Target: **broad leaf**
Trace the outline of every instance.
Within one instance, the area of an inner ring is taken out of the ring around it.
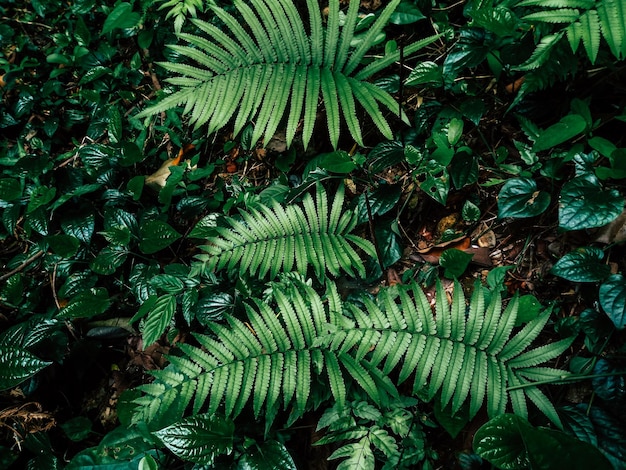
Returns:
[[[176,306],[176,299],[174,295],[168,294],[159,297],[151,308],[142,330],[144,348],[156,342],[165,331],[170,324],[175,312]]]
[[[62,308],[58,313],[57,318],[67,319],[78,318],[90,318],[106,311],[110,305],[110,301],[108,291],[103,287],[86,290],[71,298],[67,305]]]
[[[506,414],[492,419],[478,430],[474,438],[474,449],[482,457],[499,468],[506,470],[520,470],[528,468],[546,469],[559,468],[566,468],[574,470],[598,469],[609,470],[613,468],[607,459],[595,446],[578,440],[560,431],[543,428],[534,428],[524,419],[514,415]]]
[[[444,251],[441,256],[439,262],[441,266],[445,268],[444,275],[449,278],[457,278],[461,276],[466,269],[473,257],[471,253],[466,253],[460,250],[451,248]]]
[[[105,34],[115,29],[124,29],[136,27],[141,19],[140,14],[132,11],[132,6],[130,3],[120,2],[109,14],[105,20],[101,34]]]
[[[212,465],[216,456],[230,454],[233,449],[234,424],[232,420],[218,415],[200,414],[202,415],[193,416],[182,421],[169,426],[154,433],[172,453],[183,460],[205,465]],[[276,468],[269,466],[268,468]]]
[[[587,123],[583,116],[576,114],[568,114],[557,123],[549,127],[541,132],[535,142],[533,147],[533,151],[537,152],[550,149],[584,132],[587,128]]]
[[[594,247],[582,247],[565,255],[555,263],[550,272],[554,275],[558,276],[573,282],[596,282],[605,279],[610,273],[610,267],[602,262],[604,254],[601,249]]]
[[[239,468],[249,470],[264,470],[268,469],[279,470],[296,470],[297,468],[291,456],[285,446],[279,442],[274,440],[269,440],[260,445],[252,445],[244,454],[239,461]]]
[[[52,363],[48,361],[43,361],[28,351],[22,348],[6,346],[0,346],[0,390],[11,389],[32,376]]]
[[[139,248],[143,253],[148,254],[155,253],[167,247],[182,236],[179,233],[167,223],[159,220],[153,220],[147,222],[140,227],[140,237]]]
[[[538,190],[535,180],[527,178],[514,178],[507,181],[500,190],[498,197],[498,217],[503,218],[510,217],[519,218],[534,217],[544,212],[550,204],[550,196],[547,192]]]
[[[621,330],[626,328],[626,280],[622,274],[611,275],[600,287],[599,292],[599,297],[602,308],[616,327]]]
[[[616,189],[603,190],[594,176],[580,176],[564,184],[561,192],[559,204],[559,227],[564,230],[581,230],[606,225],[619,216],[624,206],[624,199]]]

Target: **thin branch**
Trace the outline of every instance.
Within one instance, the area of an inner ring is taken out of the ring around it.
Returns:
[[[44,254],[44,252],[40,251],[27,259],[23,262],[17,267],[4,275],[0,276],[0,282],[4,281],[12,276],[17,273],[21,271]]]

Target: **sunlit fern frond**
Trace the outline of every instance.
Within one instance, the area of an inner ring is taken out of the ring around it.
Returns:
[[[270,206],[260,205],[255,209],[240,212],[240,218],[225,217],[226,226],[216,227],[219,236],[209,238],[203,249],[208,253],[198,257],[205,262],[208,270],[227,270],[264,277],[268,274],[273,280],[280,271],[287,272],[294,270],[304,275],[311,266],[319,279],[327,273],[337,276],[344,272],[352,276],[365,277],[365,267],[355,248],[361,248],[368,256],[375,256],[374,246],[368,241],[351,233],[357,224],[358,212],[343,209],[344,188],[340,185],[329,204],[327,193],[318,183],[315,200],[310,194],[306,194],[301,204],[291,204],[284,207],[276,203]]]
[[[292,0],[235,0],[234,5],[243,19],[243,23],[221,8],[214,7],[210,10],[224,23],[223,29],[199,19],[191,20],[203,35],[179,33],[179,38],[188,44],[169,47],[194,65],[166,62],[159,65],[178,76],[166,79],[178,89],[138,115],[144,117],[181,105],[196,128],[204,127],[211,133],[225,126],[234,118],[234,133],[238,134],[247,122],[254,121],[253,144],[263,136],[272,137],[285,116],[287,146],[291,145],[301,119],[304,147],[308,145],[313,132],[319,100],[323,98],[331,144],[337,146],[342,115],[353,138],[362,145],[361,126],[354,108],[358,103],[385,137],[392,139],[391,129],[383,113],[383,108],[397,114],[400,107],[390,94],[364,80],[401,58],[400,51],[391,52],[361,68],[360,64],[401,0],[391,0],[355,48],[350,45],[357,25],[359,2],[351,2],[340,27],[339,0],[330,0],[327,26],[323,26],[320,9],[316,0],[307,0],[309,23],[306,28]],[[407,57],[434,41],[438,36],[432,36],[404,47],[403,54]],[[400,118],[408,122],[402,112]]]
[[[196,335],[199,346],[179,345],[181,356],[170,356],[170,364],[164,371],[154,371],[155,382],[139,387],[144,395],[137,399],[134,419],[158,427],[178,420],[188,408],[193,413],[222,411],[228,416],[237,416],[249,402],[255,415],[264,414],[270,424],[279,408],[290,410],[291,420],[300,417],[310,406],[310,392],[314,383],[325,382],[337,403],[345,403],[349,387],[356,386],[364,391],[375,404],[383,405],[399,394],[388,375],[398,373],[399,384],[413,376],[413,393],[426,400],[436,399],[456,413],[465,403],[472,418],[485,404],[489,416],[498,416],[510,407],[520,416],[527,416],[527,401],[532,401],[552,422],[561,425],[554,406],[536,385],[535,381],[557,381],[568,375],[566,371],[542,366],[566,350],[572,339],[530,348],[547,323],[550,313],[545,312],[515,332],[519,300],[514,297],[504,309],[499,294],[492,292],[490,301],[486,302],[486,289],[477,284],[468,307],[460,284],[456,284],[452,300],[448,301],[445,290],[438,284],[434,314],[425,293],[416,286],[383,289],[375,300],[364,297],[357,303],[341,300],[334,285],[330,283],[324,299],[305,283],[298,283],[298,288],[285,293],[278,289],[273,290],[275,308],[260,300],[246,305],[247,322],[229,316],[227,324],[212,324],[212,336]]]

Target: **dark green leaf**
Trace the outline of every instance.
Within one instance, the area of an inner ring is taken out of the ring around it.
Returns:
[[[614,220],[623,211],[624,199],[616,189],[608,190],[603,190],[594,177],[581,176],[565,183],[561,191],[559,207],[559,227],[564,230],[580,230],[603,226]]]
[[[537,299],[536,297],[530,294],[520,296],[519,301],[519,305],[518,314],[516,320],[516,326],[520,326],[524,324],[529,322],[534,319],[538,316],[542,309],[541,303]]]
[[[589,410],[589,416],[594,426],[598,439],[598,445],[608,459],[612,462],[615,469],[623,470],[626,459],[626,430],[624,427],[624,421],[611,413],[611,411],[596,405]]]
[[[120,142],[122,138],[122,120],[121,115],[119,110],[116,106],[112,105],[108,111],[108,134],[109,140],[112,144],[116,144]]]
[[[244,454],[240,459],[238,469],[244,470],[264,470],[268,469],[277,470],[296,470],[297,468],[291,456],[284,445],[277,441],[273,440],[269,440],[260,445],[252,445]]]
[[[60,235],[55,235],[46,237],[47,242],[52,251],[64,258],[69,258],[73,256],[77,251],[79,247],[80,243],[78,239],[70,235],[58,234]]]
[[[404,151],[404,147],[400,141],[388,141],[386,142],[382,142],[375,146],[369,153],[367,162],[372,173],[377,173],[400,162],[404,161],[405,157]]]
[[[158,298],[150,310],[147,318],[143,326],[142,332],[144,345],[144,348],[149,346],[158,340],[170,324],[175,312],[176,306],[176,299],[174,295],[168,294]]]
[[[595,282],[603,280],[610,275],[610,267],[602,262],[604,255],[601,249],[594,247],[582,247],[565,255],[555,263],[550,272],[554,275],[558,276],[573,282]]]
[[[22,188],[19,179],[11,178],[0,178],[0,200],[7,201],[12,201],[20,198],[22,194]]]
[[[109,245],[102,249],[96,257],[90,264],[90,267],[94,273],[105,275],[113,274],[124,262],[129,253],[126,247],[117,245]]]
[[[464,221],[469,223],[473,223],[477,222],[480,218],[481,213],[479,208],[472,202],[468,200],[466,200],[463,206],[461,214]]]
[[[416,5],[408,2],[401,2],[397,7],[392,14],[389,20],[389,22],[393,24],[400,25],[412,24],[418,21],[426,18],[419,9]]]
[[[83,318],[90,318],[106,311],[110,305],[110,301],[108,291],[104,288],[93,288],[82,292],[70,299],[67,305],[60,310],[57,317],[62,319]]]
[[[533,151],[538,152],[550,149],[584,132],[587,128],[587,122],[583,117],[577,114],[568,114],[555,124],[542,131],[537,138],[533,147]]]
[[[130,243],[131,237],[130,229],[126,226],[122,226],[116,225],[114,226],[110,226],[107,230],[102,232],[97,232],[101,235],[110,243],[113,245],[126,246]]]
[[[145,180],[145,176],[141,175],[137,175],[130,180],[127,184],[127,189],[131,192],[134,201],[139,201],[143,190]]]
[[[86,244],[89,244],[93,235],[95,226],[95,216],[92,212],[84,213],[84,212],[66,219],[63,219],[61,223],[61,227],[66,234],[74,237]]]
[[[375,224],[375,231],[376,241],[380,250],[381,260],[383,267],[385,268],[390,266],[396,262],[402,257],[403,251],[397,222],[394,218],[393,220],[385,221]]]
[[[542,428],[535,428],[522,430],[524,442],[527,447],[531,468],[542,468],[546,469],[563,468],[574,470],[587,470],[591,468],[595,470],[613,470],[613,467],[604,455],[595,446],[578,440],[560,431]]]
[[[130,166],[141,161],[145,157],[137,145],[133,142],[128,142],[126,141],[122,143],[121,151],[122,149],[122,155],[120,159],[120,164],[123,166]]]
[[[184,288],[183,282],[177,277],[172,275],[166,274],[160,274],[155,276],[149,280],[150,284],[156,289],[167,293],[174,294],[181,292]]]
[[[30,195],[29,202],[27,208],[27,213],[31,213],[40,207],[45,205],[52,201],[56,194],[56,188],[54,187],[49,188],[45,186],[38,186]]]
[[[445,268],[444,276],[451,278],[457,278],[461,276],[468,266],[473,257],[472,253],[466,253],[460,250],[451,248],[444,251],[441,255],[439,262],[440,265]]]
[[[211,466],[216,456],[231,454],[233,447],[234,423],[230,419],[215,415],[205,415],[194,416],[160,430],[154,433],[172,453],[183,460]],[[263,469],[277,468],[270,465]]]
[[[624,370],[611,361],[602,358],[597,361],[593,371],[594,377],[592,381],[594,392],[609,406],[619,410],[620,405],[626,403],[626,378],[624,375]]]
[[[449,170],[455,189],[460,189],[465,186],[473,184],[478,181],[479,172],[478,159],[474,156],[469,155],[465,153],[457,153],[451,163]]]
[[[216,236],[216,233],[214,229],[217,225],[218,213],[211,213],[201,219],[195,226],[189,235],[190,238],[196,238],[205,239],[209,237]]]
[[[349,173],[355,169],[356,165],[349,154],[344,151],[336,151],[320,156],[317,160],[317,166],[330,172],[334,173],[345,174]]]
[[[213,322],[221,320],[225,314],[232,312],[234,305],[234,300],[230,294],[222,292],[223,293],[216,293],[202,298],[196,303],[195,310],[195,316],[200,323],[204,325],[208,325]]]
[[[71,441],[78,442],[86,438],[91,432],[92,426],[92,422],[87,418],[83,416],[78,416],[71,419],[60,425],[67,436]]]
[[[406,86],[416,86],[423,85],[440,86],[443,84],[442,67],[434,62],[429,61],[425,61],[417,64],[410,74],[405,83]]]
[[[7,346],[0,346],[0,390],[6,390],[15,387],[47,366],[52,362],[44,361],[35,356],[28,351],[20,348]]]
[[[498,218],[512,217],[519,218],[532,217],[541,214],[546,210],[550,203],[550,195],[546,192],[538,190],[534,180],[527,178],[514,178],[508,180],[501,189],[498,196]]]
[[[528,468],[529,462],[528,452],[522,437],[522,432],[531,427],[527,421],[517,416],[510,414],[504,414],[492,419],[482,426],[475,434],[473,443],[474,451],[484,459],[502,470],[519,470]]]
[[[599,291],[599,297],[602,308],[607,315],[611,320],[617,329],[621,330],[626,328],[626,280],[623,275],[617,274],[609,277],[605,282],[601,284]]]
[[[445,206],[449,190],[449,178],[447,174],[438,177],[428,174],[425,180],[420,184],[420,188],[429,196],[439,203]]]
[[[113,11],[108,15],[106,20],[105,20],[101,34],[105,34],[115,29],[125,29],[137,26],[141,18],[140,14],[132,11],[132,6],[130,3],[122,2],[117,4]]]
[[[86,71],[79,81],[79,85],[87,84],[96,80],[103,76],[108,74],[112,72],[108,67],[100,66],[96,66]]]
[[[372,217],[382,215],[390,211],[397,203],[401,196],[401,189],[399,185],[381,185],[373,191],[367,194],[367,200],[366,202],[365,193],[362,193],[357,200],[359,223],[362,223],[368,220],[368,215],[367,201],[369,202],[370,208],[369,212],[371,213]]]
[[[180,234],[168,224],[159,220],[153,220],[147,222],[140,227],[140,238],[139,249],[146,254],[151,254],[159,251],[165,248],[180,238]]]

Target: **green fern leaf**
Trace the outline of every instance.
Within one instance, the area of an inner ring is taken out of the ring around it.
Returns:
[[[274,134],[286,115],[286,142],[291,145],[301,120],[304,147],[309,145],[317,115],[320,96],[325,104],[330,141],[335,148],[338,144],[340,125],[342,115],[353,138],[362,145],[362,132],[356,108],[359,104],[385,137],[392,138],[391,128],[380,107],[398,114],[403,121],[409,123],[396,100],[379,87],[363,81],[399,59],[399,51],[374,60],[360,71],[362,61],[401,0],[393,0],[386,6],[355,48],[350,46],[357,25],[359,4],[351,3],[341,27],[339,0],[331,0],[326,27],[322,22],[322,16],[316,0],[307,0],[308,18],[308,34],[293,0],[252,0],[248,3],[242,0],[235,0],[234,4],[248,29],[243,28],[234,16],[219,7],[213,7],[212,12],[225,24],[223,29],[197,19],[192,20],[201,35],[177,32],[178,38],[187,44],[168,46],[191,64],[160,63],[167,71],[179,75],[165,79],[178,90],[140,113],[138,117],[146,117],[181,105],[194,128],[205,128],[209,134],[225,126],[234,118],[234,133],[238,134],[248,122],[255,121],[252,143]],[[433,36],[405,47],[406,54],[412,54],[430,43],[440,36]]]
[[[604,0],[598,5],[597,10],[603,35],[606,40],[613,55],[620,60],[626,57],[626,6],[622,0]]]
[[[356,224],[356,215],[350,211],[345,211],[339,222],[344,220],[343,224],[335,223],[343,203],[344,193],[343,186],[338,189],[329,215],[327,196],[321,185],[317,185],[316,203],[308,193],[303,200],[303,209],[294,205],[283,208],[275,203],[272,207],[262,206],[257,210],[241,211],[241,220],[226,217],[226,222],[231,228],[217,227],[218,237],[212,237],[207,240],[209,244],[203,247],[208,254],[207,269],[225,269],[234,270],[237,264],[239,272],[259,273],[263,277],[269,272],[273,279],[281,269],[292,270],[295,261],[295,269],[304,275],[310,265],[313,269],[320,279],[327,268],[333,275],[337,275],[342,271],[352,275],[354,268],[362,278],[365,274],[365,266],[352,246],[364,250],[367,255],[374,256],[376,251],[371,243],[349,233]]]
[[[563,36],[563,31],[558,33],[552,34],[542,37],[540,42],[535,50],[527,61],[520,65],[515,67],[514,70],[525,71],[532,70],[538,68],[548,61],[553,47],[560,41]]]
[[[470,301],[469,314],[462,329],[455,324],[461,320],[463,293],[454,293],[450,304],[439,285],[434,315],[424,293],[417,286],[382,289],[375,301],[364,297],[360,303],[341,302],[335,286],[329,283],[325,302],[309,285],[293,279],[295,289],[272,289],[277,312],[266,302],[257,301],[245,306],[249,324],[229,317],[226,324],[210,324],[214,337],[199,335],[195,336],[202,349],[188,345],[179,346],[184,357],[172,357],[166,370],[153,372],[155,382],[139,387],[144,395],[137,399],[134,419],[158,428],[180,419],[192,403],[194,412],[217,412],[223,407],[226,416],[237,416],[250,401],[255,416],[265,415],[266,425],[270,425],[280,407],[291,409],[290,422],[301,416],[309,408],[312,384],[325,379],[337,403],[345,403],[349,387],[358,387],[380,406],[399,394],[387,375],[399,368],[399,383],[414,375],[413,391],[424,399],[438,399],[443,408],[449,404],[454,413],[469,401],[469,415],[473,418],[484,405],[490,417],[501,414],[511,407],[517,413],[525,415],[529,401],[560,427],[558,415],[549,399],[537,388],[537,382],[567,379],[568,372],[541,365],[562,354],[571,344],[572,338],[529,349],[547,321],[550,312],[543,313],[514,334],[511,324],[515,322],[518,303],[515,297],[503,312],[498,292],[491,293],[492,301],[486,306],[484,302],[484,287],[477,285]],[[468,325],[477,325],[482,332],[476,336]]]
[[[571,23],[579,19],[580,13],[577,9],[562,8],[553,10],[536,12],[524,16],[523,19],[529,21],[539,21],[549,23]]]

